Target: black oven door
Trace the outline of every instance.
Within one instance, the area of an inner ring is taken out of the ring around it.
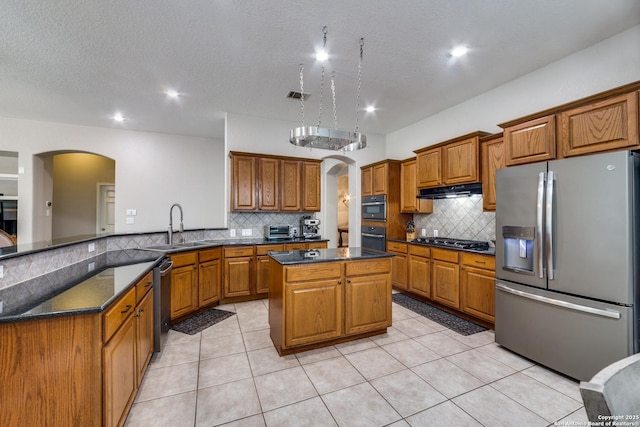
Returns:
[[[361,247],[365,249],[371,249],[379,251],[386,251],[386,231],[385,227],[363,226],[361,232]]]
[[[381,196],[371,196],[363,197],[362,204],[362,220],[386,221],[386,195]]]

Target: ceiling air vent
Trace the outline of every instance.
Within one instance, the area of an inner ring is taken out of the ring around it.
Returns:
[[[291,99],[298,100],[302,98],[306,101],[306,100],[312,95],[308,93],[304,93],[297,91],[289,91],[286,97]]]

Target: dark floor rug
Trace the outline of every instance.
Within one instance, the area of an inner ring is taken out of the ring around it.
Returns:
[[[235,315],[235,313],[217,309],[211,309],[198,314],[190,318],[175,324],[170,327],[172,329],[185,334],[194,335],[211,326],[231,316]]]
[[[484,327],[476,324],[472,322],[449,313],[410,297],[401,293],[394,293],[392,296],[392,301],[437,323],[446,327],[462,335],[470,335],[488,330]]]

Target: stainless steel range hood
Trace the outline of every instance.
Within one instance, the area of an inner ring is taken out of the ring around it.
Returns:
[[[417,198],[422,199],[437,199],[461,197],[467,197],[476,194],[482,194],[482,183],[473,183],[471,184],[464,184],[442,187],[420,189]]]

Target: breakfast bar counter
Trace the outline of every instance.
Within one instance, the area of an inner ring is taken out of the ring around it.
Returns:
[[[384,333],[391,324],[391,254],[358,248],[339,248],[301,251],[270,252],[269,318],[271,339],[280,355],[289,354]]]

